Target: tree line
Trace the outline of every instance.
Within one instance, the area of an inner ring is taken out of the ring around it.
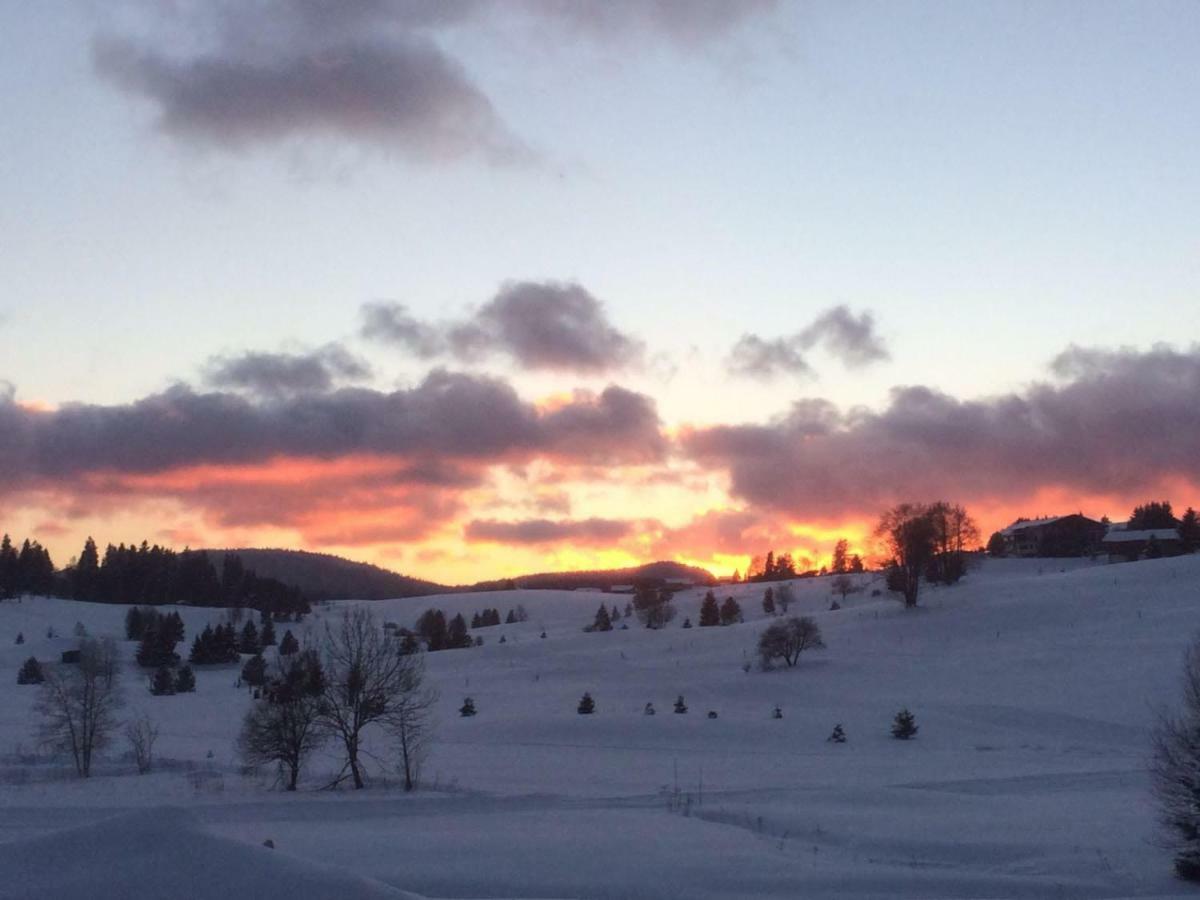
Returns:
[[[48,552],[36,540],[26,539],[18,552],[7,533],[0,541],[0,599],[30,594],[102,603],[243,607],[257,609],[278,617],[293,616],[309,612],[310,604],[301,590],[275,579],[260,577],[235,554],[225,554],[219,571],[205,550],[180,552],[144,541],[139,545],[108,544],[102,556],[93,538],[88,537],[75,563],[57,571]]]

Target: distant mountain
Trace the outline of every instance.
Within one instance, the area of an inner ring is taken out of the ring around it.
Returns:
[[[540,573],[493,581],[480,582],[467,589],[473,591],[484,591],[511,588],[536,589],[565,589],[588,588],[609,589],[616,585],[627,585],[642,582],[660,583],[664,582],[706,584],[716,584],[716,579],[707,570],[670,561],[658,561],[635,567],[605,570]]]
[[[294,550],[241,548],[209,551],[218,569],[225,554],[230,553],[238,555],[245,566],[260,576],[273,578],[302,590],[311,601],[329,599],[358,599],[373,600],[432,594],[445,592],[447,588],[432,582],[410,577],[370,564],[352,561],[333,555]]]

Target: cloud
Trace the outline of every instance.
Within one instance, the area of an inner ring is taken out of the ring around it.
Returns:
[[[799,339],[804,347],[820,345],[831,355],[838,359],[847,367],[855,368],[890,359],[890,354],[875,331],[874,316],[867,310],[856,316],[844,305],[838,305],[821,314],[817,319],[800,333]]]
[[[517,281],[504,284],[492,299],[466,319],[437,324],[426,323],[412,317],[401,304],[370,303],[363,306],[362,336],[398,346],[424,359],[446,353],[464,362],[496,354],[507,357],[524,369],[600,374],[640,364],[644,357],[644,344],[610,324],[602,303],[579,284],[550,281]]]
[[[490,102],[470,81],[464,71],[429,40],[405,35],[386,42],[353,42],[247,59],[230,54],[178,59],[128,40],[111,38],[97,42],[93,53],[97,71],[123,90],[147,100],[156,108],[158,128],[170,137],[229,150],[239,150],[301,137],[344,137],[394,150],[414,161],[429,162],[451,160],[478,153],[494,163],[512,163],[527,159],[530,153],[501,123]]]
[[[245,464],[280,457],[334,458],[351,454],[379,454],[412,458],[503,461],[541,457],[583,462],[616,463],[661,458],[668,449],[652,399],[612,385],[601,393],[577,392],[569,403],[545,412],[520,399],[510,385],[495,378],[436,370],[413,388],[386,393],[362,388],[343,388],[327,393],[256,399],[226,392],[199,393],[181,385],[131,403],[108,406],[73,404],[49,411],[32,410],[0,397],[0,462],[8,484],[70,477],[84,472],[153,472],[203,464]]]
[[[410,314],[405,306],[398,303],[372,302],[363,305],[361,312],[362,318],[361,335],[365,338],[401,347],[421,359],[430,359],[446,351],[446,341],[444,335],[436,327],[420,321]]]
[[[856,409],[844,412],[823,400],[803,400],[777,420],[762,425],[723,425],[692,429],[680,437],[684,452],[700,464],[728,473],[732,494],[756,507],[814,519],[876,514],[882,506],[902,500],[938,498],[991,501],[1030,497],[1043,488],[1063,488],[1079,493],[1105,494],[1149,490],[1174,479],[1200,486],[1200,404],[1200,347],[1180,351],[1159,345],[1147,352],[1070,349],[1052,363],[1055,380],[1036,383],[1024,391],[976,400],[960,400],[926,386],[897,387],[883,411]]]
[[[560,35],[607,41],[634,35],[668,42],[684,50],[708,45],[777,5],[773,0],[575,0],[523,0],[499,5],[473,0],[219,0],[190,4],[127,1],[113,18],[125,24],[95,39],[92,58],[97,73],[121,90],[152,105],[160,131],[179,141],[234,151],[304,139],[332,138],[385,148],[416,162],[439,163],[475,155],[495,164],[525,164],[537,155],[507,127],[484,90],[436,41],[450,32],[475,25],[486,37],[505,24],[531,24],[531,41],[544,42],[543,28],[550,27]]]
[[[589,518],[580,520],[531,519],[516,521],[474,520],[467,523],[464,530],[464,537],[471,542],[487,542],[507,544],[539,544],[568,543],[593,546],[608,546],[628,536],[635,530],[636,524],[629,521],[600,518]]]
[[[726,362],[727,370],[734,376],[769,380],[786,375],[808,378],[816,375],[805,353],[818,346],[848,368],[859,368],[890,359],[890,355],[876,329],[873,315],[868,310],[855,315],[844,304],[828,309],[798,333],[767,340],[751,333],[744,334],[734,346]]]
[[[313,352],[297,354],[250,351],[236,356],[223,355],[211,358],[205,365],[205,382],[213,387],[248,391],[253,394],[268,397],[280,397],[291,394],[328,392],[340,381],[359,381],[369,378],[372,373],[369,365],[338,344],[330,344]]]
[[[783,374],[808,377],[815,373],[805,358],[795,337],[766,340],[749,333],[743,335],[734,346],[727,362],[728,371],[735,376],[769,380]]]

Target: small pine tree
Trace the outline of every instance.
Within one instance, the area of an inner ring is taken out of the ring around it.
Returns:
[[[732,596],[728,596],[722,604],[720,608],[720,623],[722,626],[735,624],[743,620],[740,606]]]
[[[30,656],[22,665],[18,673],[17,680],[17,685],[41,684],[44,680],[44,676],[40,664],[36,658]]]
[[[776,609],[774,598],[774,592],[773,588],[769,587],[765,590],[763,597],[762,606],[765,614],[769,616],[774,616]]]
[[[783,719],[783,713],[781,708],[778,704],[773,708],[772,717],[774,719]]]
[[[540,638],[542,639],[546,639],[547,637],[547,633],[543,630],[540,634]]]
[[[699,627],[710,627],[720,625],[720,615],[718,603],[715,596],[711,590],[704,595],[699,615]]]
[[[23,633],[19,632],[16,638],[15,643],[16,645],[20,645],[24,643],[25,639]]]
[[[606,632],[612,630],[612,625],[611,618],[606,605],[601,603],[596,613],[592,624],[589,629],[594,632]]]
[[[514,609],[510,609],[507,614],[505,621],[506,624],[513,624],[517,622],[516,617]]]
[[[920,728],[915,724],[915,717],[906,707],[896,714],[893,723],[891,731],[893,738],[901,740],[908,740],[914,737]]]
[[[683,714],[687,713],[688,709],[683,696],[679,694],[674,704],[674,714]]]
[[[185,665],[179,669],[175,679],[175,691],[178,693],[188,693],[195,692],[196,683],[194,673],[190,666]]]
[[[838,743],[845,743],[847,739],[842,725],[838,722],[835,726],[829,737],[827,738],[827,742]]]
[[[285,633],[279,645],[279,653],[283,656],[289,656],[298,652],[300,648],[297,640],[289,629]],[[405,637],[413,637],[410,633]]]
[[[242,631],[238,645],[239,653],[252,655],[260,653],[261,648],[258,631],[252,619],[248,619]]]
[[[693,627],[689,617],[685,617],[685,619],[683,623],[682,628],[689,629]]]
[[[156,670],[152,679],[150,687],[150,691],[153,695],[158,696],[170,695],[176,693],[175,680],[171,669],[166,666],[159,666]]]
[[[595,709],[595,702],[589,693],[585,692],[580,701],[577,708],[578,715],[589,715],[594,713]]]
[[[465,697],[462,705],[459,710],[460,716],[465,717],[475,716],[477,713],[476,705],[472,697]]]
[[[651,716],[656,714],[656,711],[654,707],[652,702],[646,702],[644,709],[644,715],[649,715]]]
[[[619,621],[621,618],[621,613],[616,604],[612,604],[610,615],[610,620],[613,622]]]
[[[263,648],[276,645],[276,636],[273,624],[270,618],[264,615],[259,637],[260,643]]]
[[[502,634],[499,639],[498,643],[502,644],[506,643],[506,636]],[[482,638],[477,638],[477,645],[482,645]]]

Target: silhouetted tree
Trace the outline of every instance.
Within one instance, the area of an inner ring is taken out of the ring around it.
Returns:
[[[1183,672],[1183,703],[1180,712],[1161,711],[1153,732],[1151,772],[1153,789],[1158,805],[1160,821],[1168,844],[1175,851],[1175,870],[1180,877],[1193,881],[1200,881],[1200,640],[1195,640],[1185,653]]]
[[[765,614],[769,616],[774,616],[776,611],[774,596],[774,590],[769,586],[765,591],[763,596],[762,607]]]
[[[278,657],[260,699],[254,703],[244,718],[238,741],[239,750],[244,760],[252,765],[277,763],[286,771],[285,790],[296,791],[304,761],[329,737],[322,720],[325,681],[319,657],[314,651],[308,650],[285,657]]]
[[[825,647],[818,624],[811,617],[790,617],[784,620],[772,623],[760,635],[758,650],[764,668],[769,668],[775,659],[783,659],[789,668],[797,663],[802,652],[808,649],[817,649]]]
[[[288,656],[294,654],[299,651],[299,644],[290,630],[286,630],[284,635],[279,645],[279,655]]]
[[[595,615],[593,623],[586,629],[593,632],[606,632],[612,630],[612,622],[606,605],[602,603],[599,607]]]
[[[17,679],[17,685],[29,685],[42,684],[44,680],[42,669],[38,660],[34,657],[29,657],[24,662],[18,672]]]
[[[57,750],[70,752],[80,777],[89,777],[94,753],[107,743],[116,724],[116,714],[122,702],[119,680],[119,659],[115,643],[107,638],[102,640],[86,639],[80,643],[80,662],[76,664],[48,667],[36,707],[41,716],[38,732],[42,744]]]
[[[171,669],[165,666],[160,666],[156,670],[152,678],[150,686],[150,692],[156,696],[171,695],[175,693],[175,679]]]
[[[894,585],[903,594],[906,608],[917,606],[921,579],[936,550],[936,535],[934,525],[928,513],[928,507],[919,504],[903,503],[885,511],[875,529],[876,535],[884,540],[891,552],[893,560],[888,587]]]
[[[829,570],[835,574],[845,573],[848,569],[848,559],[849,547],[847,539],[839,539],[835,545]]]
[[[1127,526],[1128,530],[1147,530],[1176,528],[1179,523],[1173,514],[1171,502],[1165,501],[1151,501],[1135,507],[1130,516]]]
[[[906,708],[898,712],[894,718],[891,732],[894,739],[907,740],[914,738],[920,728],[915,723],[915,716]]]
[[[1200,521],[1195,510],[1189,507],[1180,519],[1178,530],[1181,548],[1184,553],[1192,553],[1200,548]]]
[[[720,625],[720,613],[718,603],[713,592],[709,589],[706,593],[703,599],[699,616],[699,627],[711,627]]]
[[[190,666],[184,665],[177,671],[175,679],[175,691],[178,693],[190,693],[195,691],[196,683],[194,673]]]
[[[671,601],[671,593],[664,588],[657,590],[651,587],[643,587],[638,589],[633,602],[639,620],[647,629],[658,629],[663,627],[673,619],[676,611]]]
[[[722,626],[735,624],[743,620],[740,606],[732,596],[728,596],[722,603],[719,611],[720,617],[720,623]]]
[[[595,710],[595,702],[589,693],[585,692],[580,701],[577,708],[578,714],[585,715],[593,714]]]

